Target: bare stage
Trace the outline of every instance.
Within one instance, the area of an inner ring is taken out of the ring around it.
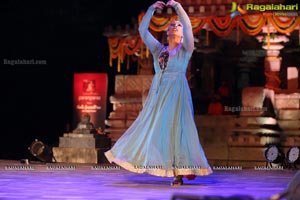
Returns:
[[[242,169],[215,169],[212,175],[204,177],[197,177],[195,180],[189,181],[185,179],[185,185],[173,187],[169,185],[173,178],[167,178],[157,177],[145,174],[136,174],[121,169],[117,166],[85,164],[42,163],[36,162],[27,164],[22,164],[18,161],[0,160],[0,200],[11,199],[82,199],[86,200],[97,199],[170,199],[174,194],[198,196],[219,196],[226,197],[236,195],[248,195],[256,199],[267,198],[278,193],[283,192],[289,182],[295,174],[297,170],[279,169],[275,170],[255,169],[254,168]]]

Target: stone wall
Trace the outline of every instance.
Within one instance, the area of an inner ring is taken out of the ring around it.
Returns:
[[[113,145],[118,139],[127,129],[131,125],[138,115],[142,108],[143,102],[147,96],[152,81],[153,75],[117,75],[115,81],[115,90],[114,95],[110,96],[110,101],[113,105],[113,110],[110,114],[108,119],[104,122],[108,127],[104,131],[109,134],[109,135],[112,140]]]
[[[264,166],[266,162],[264,155],[266,148],[269,144],[276,144],[280,141],[278,139],[279,134],[278,131],[267,128],[263,128],[263,125],[267,125],[271,126],[276,125],[277,121],[273,118],[267,117],[239,116],[235,115],[220,115],[216,116],[202,115],[196,115],[195,120],[199,134],[200,141],[211,166],[234,166],[247,167]]]

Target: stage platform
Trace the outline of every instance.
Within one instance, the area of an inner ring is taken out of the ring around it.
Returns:
[[[181,186],[170,186],[171,178],[158,177],[145,174],[135,174],[122,169],[115,165],[105,164],[86,164],[54,163],[44,163],[37,161],[33,161],[28,164],[23,164],[19,161],[7,160],[0,160],[0,200],[19,199],[39,199],[72,200],[113,199],[120,200],[124,199],[133,200],[170,199],[176,195],[183,195],[192,197],[211,196],[216,196],[227,197],[237,195],[247,195],[255,199],[267,199],[273,195],[283,192],[294,175],[296,174],[297,170],[286,169],[278,168],[270,170],[265,168],[265,166],[258,166],[254,168],[241,168],[238,166],[212,166],[215,172],[211,175],[203,177],[196,177],[196,179],[191,181],[184,179],[185,184]]]

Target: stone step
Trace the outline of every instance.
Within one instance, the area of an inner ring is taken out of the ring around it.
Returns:
[[[275,125],[277,124],[277,120],[271,117],[254,117],[248,116],[250,117],[243,116],[237,117],[239,116],[231,115],[222,115],[218,116],[202,115],[195,115],[195,122],[198,127],[216,127],[216,124],[218,124],[217,128],[218,127],[248,127],[250,126],[255,127],[259,127],[262,125]]]
[[[300,130],[283,130],[282,135],[285,136],[300,136]]]
[[[110,138],[109,138],[104,135],[94,135],[90,134],[89,136],[94,136],[92,137],[88,137],[84,135],[86,134],[70,134],[66,136],[66,134],[64,134],[64,137],[59,137],[59,147],[74,148],[110,148],[110,144],[111,144]]]
[[[277,110],[284,109],[299,109],[300,107],[299,108],[300,93],[294,93],[286,94],[280,93],[282,94],[275,94],[275,107]]]
[[[126,121],[122,119],[109,119],[105,120],[105,125],[112,127],[125,127],[126,125]]]
[[[106,128],[104,131],[104,132],[109,134],[112,133],[121,133],[125,132],[128,128],[129,127],[109,127],[111,128]]]
[[[107,119],[106,121],[105,119],[105,123],[107,126],[114,127],[129,127],[134,121],[134,119],[128,119],[124,120],[118,119]]]
[[[140,112],[110,112],[109,119],[136,119],[139,113]]]
[[[284,130],[299,130],[300,128],[300,120],[277,120],[278,123],[280,128]]]
[[[280,109],[278,112],[278,118],[281,120],[299,120],[300,118],[300,110],[298,109]]]
[[[232,128],[231,131],[236,134],[278,134],[278,135],[282,132],[278,130],[274,130],[265,128],[254,128],[249,127],[247,128]]]
[[[282,146],[300,146],[300,135],[298,136],[288,136],[283,139]]]
[[[281,94],[290,95],[300,95],[300,89],[279,89],[281,90],[276,90],[276,94],[275,95]]]
[[[56,162],[67,163],[95,163],[93,164],[100,163],[104,163],[108,162],[103,153],[109,149],[84,148],[75,148],[57,147],[53,147],[52,149],[54,157],[56,161]]]
[[[110,99],[110,103],[114,104],[117,103],[121,103],[125,104],[130,103],[141,103],[142,101],[142,94],[137,94],[136,96],[122,95],[114,95],[110,96],[109,101]]]
[[[234,146],[238,147],[263,147],[267,145],[274,144],[280,144],[280,137],[268,136],[249,135],[233,135],[228,138],[228,145],[232,147]]]
[[[225,160],[229,159],[228,158],[228,148],[226,142],[225,145],[220,144],[222,145],[213,144],[209,146],[207,145],[203,145],[203,149],[207,158],[208,159]]]
[[[261,110],[255,111],[241,111],[239,115],[243,117],[259,117],[263,116],[264,112],[262,107]]]
[[[263,147],[230,147],[229,150],[229,155],[228,160],[235,161],[266,161],[265,157],[264,155],[267,148]]]
[[[195,115],[194,120],[195,118],[195,122],[198,127],[216,127],[216,124],[218,124],[218,127],[234,127],[235,125],[235,120],[236,116],[232,115],[212,116],[214,115]]]
[[[113,111],[118,112],[139,112],[141,111],[143,106],[142,107],[142,103],[126,103],[128,104],[120,103],[114,103],[113,106]]]
[[[275,118],[269,117],[247,117],[247,125],[259,125],[257,126],[262,125],[275,125],[277,124],[277,120]]]
[[[150,88],[152,82],[153,76],[154,75],[124,75],[120,74],[115,76],[115,95],[122,96],[122,95],[127,96],[140,96],[146,91]]]

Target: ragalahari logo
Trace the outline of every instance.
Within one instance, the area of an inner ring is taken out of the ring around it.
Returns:
[[[231,16],[230,14],[231,19],[235,18],[236,16],[240,16],[248,12],[245,11],[247,10],[242,9],[239,4],[236,3],[238,2],[232,2]]]

